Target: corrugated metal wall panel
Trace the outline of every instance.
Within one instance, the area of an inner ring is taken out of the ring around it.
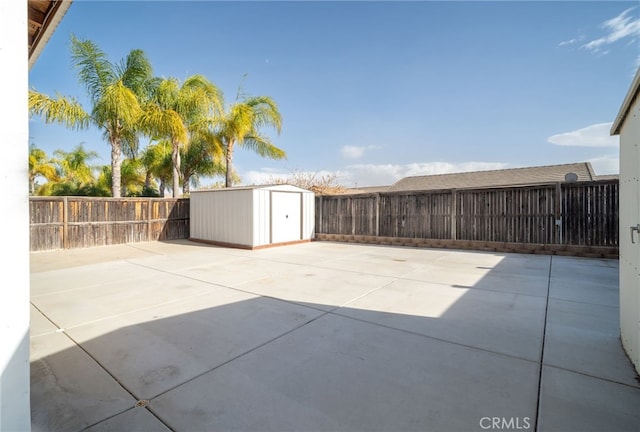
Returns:
[[[223,191],[192,193],[190,200],[191,210],[191,237],[197,239],[253,246],[253,222],[252,190]]]
[[[313,239],[315,235],[315,195],[312,193],[308,193],[306,192],[302,194],[303,203],[302,228],[302,239],[305,240],[309,239]]]
[[[270,191],[262,189],[255,189],[253,197],[254,218],[253,223],[253,238],[254,246],[266,245],[271,243],[270,234]]]

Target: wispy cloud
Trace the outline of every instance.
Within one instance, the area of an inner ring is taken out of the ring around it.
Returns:
[[[619,174],[619,169],[620,163],[618,154],[610,154],[588,159],[595,171],[597,175]]]
[[[578,36],[580,37],[573,38],[569,40],[560,42],[558,45],[559,46],[575,45],[576,44],[584,40],[584,36]]]
[[[556,145],[565,146],[602,147],[613,147],[619,145],[619,138],[616,136],[610,136],[610,130],[612,122],[596,124],[572,131],[553,135],[546,139],[548,142]]]
[[[447,173],[499,169],[506,168],[508,164],[497,162],[466,162],[460,163],[438,162],[425,162],[421,163],[401,164],[357,164],[346,166],[345,186],[367,186],[390,185],[403,177],[421,175],[443,174]]]
[[[380,147],[375,145],[361,146],[350,146],[348,145],[341,148],[341,154],[343,158],[348,159],[358,159],[362,158],[367,150],[370,150],[380,148]]]
[[[640,18],[632,16],[631,12],[637,8],[635,6],[624,11],[617,16],[603,22],[601,28],[605,30],[605,34],[582,45],[582,47],[594,53],[602,54],[606,54],[607,51],[605,47],[623,39],[629,38],[633,39],[640,36]]]

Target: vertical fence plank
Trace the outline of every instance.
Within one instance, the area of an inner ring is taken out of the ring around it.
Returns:
[[[323,216],[323,223],[318,225],[318,233],[333,234],[350,234],[374,236],[437,239],[452,239],[523,243],[558,244],[614,247],[618,245],[618,180],[596,182],[554,183],[534,186],[406,192],[382,192],[374,194],[325,196],[315,202],[321,207],[315,211]]]

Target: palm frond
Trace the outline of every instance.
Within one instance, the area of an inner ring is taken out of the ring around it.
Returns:
[[[96,122],[101,126],[118,123],[119,127],[123,128],[133,126],[137,121],[141,111],[138,99],[131,89],[124,86],[123,82],[120,80],[107,86],[104,91],[103,96],[96,103],[92,115]],[[111,130],[111,134],[116,133],[116,130]]]
[[[221,158],[224,154],[224,144],[221,136],[214,131],[209,129],[198,130],[192,131],[191,138],[192,142],[202,143],[205,147],[208,153],[213,157],[217,157]]]
[[[91,119],[89,115],[84,110],[78,101],[72,98],[67,98],[60,96],[52,98],[47,95],[30,89],[28,97],[28,104],[30,114],[42,117],[46,123],[58,123],[72,129],[83,129],[88,127]]]
[[[255,117],[255,125],[258,127],[268,126],[269,127],[274,127],[279,134],[282,126],[282,118],[277,105],[273,99],[267,96],[257,96],[246,99],[244,103],[252,109]]]
[[[94,102],[100,99],[102,94],[108,86],[116,80],[116,72],[113,66],[108,60],[104,52],[90,40],[79,40],[73,34],[71,40],[72,63],[77,70],[80,83],[86,87],[90,97]]]
[[[143,51],[138,49],[136,49],[131,51],[123,62],[117,68],[117,73],[124,85],[132,90],[137,96],[142,97],[144,96],[147,82],[153,78],[153,73],[151,64]]]
[[[262,157],[266,157],[272,159],[286,159],[286,153],[281,149],[272,144],[268,137],[257,135],[251,135],[246,137],[237,144],[244,148],[249,149],[256,153]]]
[[[172,110],[164,110],[154,104],[147,104],[143,109],[141,114],[138,120],[141,128],[146,134],[157,136],[170,138],[183,143],[187,141],[187,131],[180,115],[176,112]]]
[[[174,109],[178,99],[180,90],[180,85],[177,79],[173,78],[167,78],[165,79],[161,79],[155,90],[154,100],[162,109]]]
[[[222,91],[212,82],[202,75],[197,74],[191,76],[186,79],[182,87],[184,89],[189,89],[194,90],[202,95],[203,98],[212,110],[214,114],[219,114],[223,111],[224,103],[224,97]]]
[[[125,156],[129,159],[136,160],[138,156],[139,148],[139,137],[136,129],[132,128],[127,128],[122,130],[121,139],[122,149]]]

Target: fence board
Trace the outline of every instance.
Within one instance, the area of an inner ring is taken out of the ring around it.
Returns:
[[[77,248],[149,241],[189,238],[189,199],[141,198],[53,197],[30,197],[30,251],[53,250],[67,248]]]
[[[472,241],[618,247],[618,180],[590,182],[542,184],[534,186],[406,192],[385,192],[373,194],[326,196],[316,198],[316,214],[324,215],[316,221],[316,232],[324,234],[339,234],[422,239],[453,239]]]

